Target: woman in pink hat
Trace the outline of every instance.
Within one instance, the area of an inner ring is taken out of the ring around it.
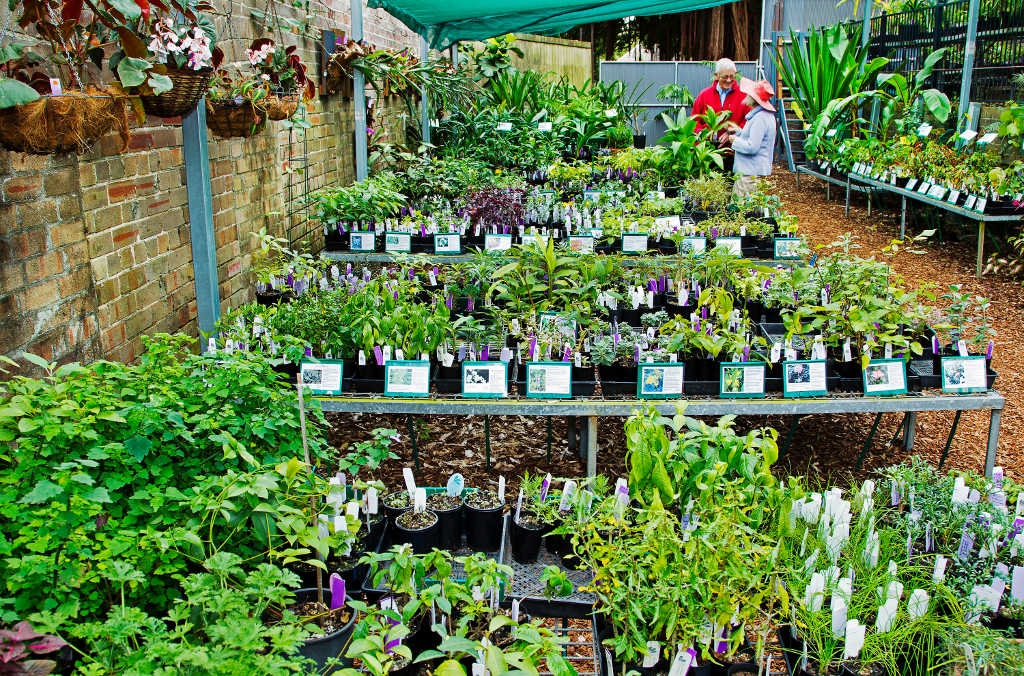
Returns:
[[[775,92],[767,81],[757,81],[747,78],[741,78],[738,84],[741,92],[747,95],[744,104],[752,108],[746,115],[746,124],[741,128],[733,123],[728,125],[732,147],[735,152],[734,172],[736,176],[734,187],[734,195],[745,196],[756,190],[757,177],[771,175],[777,125],[775,115],[775,108],[770,101]]]

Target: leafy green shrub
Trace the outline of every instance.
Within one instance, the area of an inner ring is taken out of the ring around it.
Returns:
[[[100,361],[84,367],[74,363],[57,367],[29,354],[25,358],[48,370],[44,379],[17,377],[0,386],[0,441],[10,442],[0,453],[0,621],[32,611],[52,611],[58,618],[95,619],[112,605],[115,594],[106,577],[115,561],[130,565],[142,575],[130,585],[140,602],[162,608],[178,593],[173,576],[186,573],[186,560],[164,531],[184,523],[190,515],[183,493],[201,476],[302,455],[296,391],[282,387],[267,361],[245,354],[221,363],[187,351],[194,339],[161,335],[146,340],[148,350],[135,366]],[[315,410],[307,417],[311,455],[324,455],[323,414]]]

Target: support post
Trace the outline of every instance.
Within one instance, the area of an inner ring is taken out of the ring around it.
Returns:
[[[903,241],[905,238],[906,222],[907,204],[906,196],[901,195],[901,212],[900,235],[900,241]]]
[[[889,443],[889,446],[894,446],[899,439],[905,426],[907,419],[907,414],[904,412],[904,416],[894,435],[892,439]]]
[[[958,410],[955,414],[954,420],[939,462],[938,469],[941,471],[947,458],[951,445],[951,444],[956,432],[962,412]]]
[[[424,143],[430,143],[430,135],[431,131],[430,124],[429,99],[429,92],[425,87],[421,89],[421,135]],[[420,36],[419,41],[420,60],[425,65],[428,61],[429,51],[425,36]]]
[[[965,45],[959,104],[956,124],[958,129],[964,120],[970,99],[972,80],[976,51],[977,30],[980,0],[970,0],[967,29]]]
[[[575,453],[577,448],[577,440],[576,436],[577,432],[576,420],[576,416],[567,416],[566,420],[567,425],[568,448],[571,456]]]
[[[551,462],[552,436],[552,416],[546,416],[546,422],[547,454],[547,462],[549,466]]]
[[[917,411],[911,411],[906,414],[907,415],[903,438],[905,451],[912,451],[913,449],[916,426]]]
[[[418,450],[413,416],[411,414],[407,414],[407,426],[411,444],[415,469],[416,468],[417,472],[420,468],[418,457]]]
[[[368,175],[368,150],[367,146],[366,121],[365,79],[363,73],[357,69],[353,71],[353,83],[354,93],[353,97],[355,134],[356,176],[357,181],[365,180]],[[363,39],[362,0],[351,0],[350,9],[352,26],[350,32],[353,39],[358,41]]]
[[[985,471],[985,476],[991,479],[995,463],[1000,423],[1002,410],[1000,409],[992,409],[991,413],[989,435],[986,454]]]
[[[491,446],[489,426],[489,415],[484,415],[484,422],[485,445],[486,469],[490,472],[491,464]]]
[[[784,456],[788,450],[790,444],[800,420],[803,416],[799,415],[795,415],[794,420],[785,438],[782,446],[779,450],[779,456],[780,458]]]
[[[198,105],[182,118],[182,128],[194,277],[197,303],[198,327],[201,334],[212,334],[220,313],[215,237],[213,223],[210,166],[207,143],[206,126],[205,99],[200,99]],[[200,350],[206,351],[207,341],[200,340]]]
[[[985,226],[985,222],[983,218],[979,219],[978,238],[976,261],[976,277],[980,278],[982,273],[982,269],[984,250]]]
[[[872,427],[860,453],[855,465],[855,470],[859,470],[861,467],[864,459],[870,447],[882,417],[882,413],[877,413]]]
[[[874,3],[873,0],[865,0],[864,5],[864,9],[862,21],[861,38],[861,47],[866,49],[869,42],[870,36],[870,29],[871,15]]]
[[[597,453],[598,449],[597,442],[597,424],[598,420],[597,416],[588,416],[586,424],[586,447],[587,445],[586,467],[587,477],[594,477],[597,473]]]

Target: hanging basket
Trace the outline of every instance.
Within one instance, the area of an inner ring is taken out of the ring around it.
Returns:
[[[101,137],[116,127],[122,142],[122,150],[127,146],[129,139],[125,97],[106,88],[88,87],[83,91],[73,91],[60,95],[46,95],[33,102],[0,110],[0,146],[13,151],[37,154],[49,154],[86,151]]]
[[[147,114],[165,118],[182,116],[194,109],[197,103],[206,92],[213,74],[213,68],[207,68],[197,71],[168,67],[166,73],[173,83],[173,89],[160,94],[141,96],[143,108]]]
[[[225,138],[241,137],[248,138],[262,132],[266,125],[267,115],[261,110],[257,110],[251,101],[244,100],[240,103],[219,101],[213,102],[206,100],[207,126],[215,135]]]
[[[299,96],[295,92],[290,94],[272,95],[267,96],[261,103],[261,106],[270,120],[275,121],[285,120],[291,117],[297,109],[299,102]]]

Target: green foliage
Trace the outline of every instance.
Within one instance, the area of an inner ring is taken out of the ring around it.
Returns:
[[[253,355],[218,363],[188,352],[192,339],[162,335],[146,339],[147,351],[134,366],[99,361],[90,365],[47,365],[44,379],[12,378],[0,392],[0,440],[14,443],[0,452],[0,571],[4,586],[0,604],[3,620],[30,611],[48,611],[58,616],[93,619],[110,607],[115,592],[106,579],[114,562],[124,562],[144,573],[144,580],[131,584],[131,591],[147,604],[162,608],[176,593],[172,576],[184,572],[187,561],[164,532],[189,517],[181,499],[199,475],[302,455],[295,389],[281,387],[268,363]],[[307,416],[311,455],[319,458],[324,450],[322,414],[315,410]],[[43,362],[38,357],[25,356],[30,362]]]

